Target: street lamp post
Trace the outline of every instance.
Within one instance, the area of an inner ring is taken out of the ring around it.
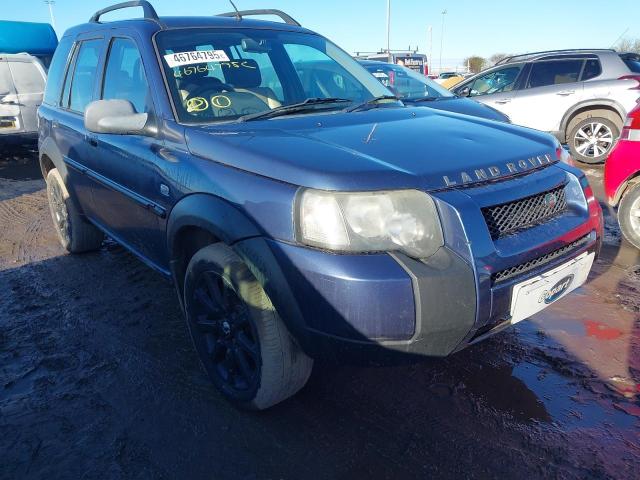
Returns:
[[[441,12],[442,16],[441,38],[440,52],[439,67],[439,74],[442,73],[442,62],[443,42],[444,37],[445,17],[446,13],[447,15],[447,11],[446,9]]]
[[[53,10],[53,5],[55,4],[55,0],[44,0],[44,3],[48,5],[51,21],[51,23],[54,29],[56,28],[54,15]]]
[[[391,63],[390,39],[391,14],[391,0],[387,0],[387,46],[388,62]]]

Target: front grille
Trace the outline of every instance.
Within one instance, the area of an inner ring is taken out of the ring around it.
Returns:
[[[586,243],[590,239],[590,234],[589,234],[559,249],[537,258],[507,269],[492,274],[493,283],[499,283],[527,272],[551,262],[556,259]]]
[[[564,185],[545,192],[504,204],[483,208],[482,211],[493,240],[498,239],[544,222],[562,213],[567,207]]]

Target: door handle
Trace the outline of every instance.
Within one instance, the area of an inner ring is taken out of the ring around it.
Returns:
[[[97,147],[98,145],[98,140],[94,137],[89,137],[88,139],[89,145],[93,147]]]
[[[496,100],[495,103],[500,104],[506,104],[511,102],[511,99],[507,98],[503,98],[505,99]]]
[[[575,90],[564,90],[556,93],[558,94],[557,95],[563,96],[567,96],[570,95],[575,94]]]
[[[55,120],[53,120],[52,123],[52,128],[55,129],[59,128],[59,122]]]

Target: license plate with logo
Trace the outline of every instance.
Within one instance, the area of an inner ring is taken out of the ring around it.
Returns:
[[[595,257],[595,253],[586,253],[552,270],[514,286],[511,305],[511,324],[517,323],[537,313],[585,283],[593,264]]]

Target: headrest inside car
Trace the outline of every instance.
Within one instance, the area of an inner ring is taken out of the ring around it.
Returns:
[[[262,82],[262,78],[258,64],[255,60],[249,59],[244,59],[235,61],[221,63],[222,69],[227,83],[237,88],[255,88],[260,86]]]

